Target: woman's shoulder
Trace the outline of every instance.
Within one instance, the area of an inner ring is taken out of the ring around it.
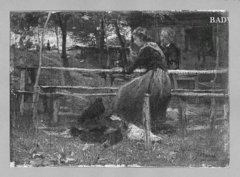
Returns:
[[[152,42],[148,42],[141,48],[139,53],[150,53],[148,52],[153,53],[157,53],[161,55],[163,54],[162,50],[160,48],[157,43]]]
[[[142,51],[151,50],[155,49],[156,50],[158,46],[156,46],[157,44],[152,42],[149,42],[145,43],[140,49],[140,53]],[[156,45],[155,46],[155,44],[156,44]]]

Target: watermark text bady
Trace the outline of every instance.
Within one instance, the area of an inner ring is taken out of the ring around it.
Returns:
[[[224,23],[228,22],[229,18],[228,20],[228,17],[210,17],[209,19],[211,24],[212,23]]]

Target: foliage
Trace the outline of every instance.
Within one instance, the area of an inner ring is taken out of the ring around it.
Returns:
[[[150,26],[158,24],[166,18],[173,18],[170,12],[160,11],[154,11],[156,12],[148,11],[84,11],[79,11],[75,12],[69,11],[57,11],[52,13],[51,18],[48,25],[48,31],[53,31],[52,29],[57,26],[60,27],[62,32],[66,33],[73,39],[77,42],[90,45],[95,45],[98,43],[100,35],[100,23],[102,19],[104,22],[104,30],[105,42],[114,38],[117,38],[115,24],[116,20],[119,27],[120,34],[121,34],[123,39],[130,40],[131,35],[131,31],[138,26],[150,27]],[[27,36],[34,36],[38,35],[36,31],[36,27],[42,27],[47,17],[47,12],[37,11],[31,12],[10,12],[10,30],[16,34],[21,34],[23,39]]]
[[[169,19],[174,20],[174,16],[171,12],[167,11],[130,11],[126,18],[126,20],[129,25],[132,29],[134,29],[139,26],[145,27],[148,28],[155,25],[158,25],[166,19]]]
[[[43,26],[47,18],[47,12],[38,11],[34,11],[32,12],[11,12],[10,15],[10,30],[16,34],[20,34],[23,35],[23,34],[32,36],[33,35],[34,35],[33,31],[34,31],[36,27],[43,28]],[[51,27],[54,25],[51,23],[47,25]]]
[[[86,43],[91,43],[92,41],[96,41],[99,35],[99,28],[101,16],[101,12],[76,12],[75,14],[74,12],[73,18],[70,19],[69,24],[68,30],[69,30],[71,37],[75,39],[75,41]]]

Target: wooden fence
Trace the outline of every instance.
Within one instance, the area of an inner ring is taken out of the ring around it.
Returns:
[[[181,98],[186,97],[205,97],[210,98],[213,103],[211,109],[211,124],[214,124],[215,116],[212,114],[215,114],[215,98],[228,98],[229,94],[227,89],[216,89],[200,90],[198,87],[199,84],[198,77],[201,74],[227,74],[229,70],[225,69],[218,70],[168,70],[168,74],[172,75],[174,88],[171,93],[174,96],[178,97],[181,104],[180,109],[180,123],[182,127],[183,135],[185,131],[185,122],[184,122],[186,114],[186,105]],[[115,96],[119,88],[117,87],[98,87],[76,86],[50,86],[44,85],[46,86],[40,86],[40,88],[45,89],[49,88],[56,89],[75,89],[94,90],[98,93],[72,93],[58,92],[48,93],[38,90],[38,94],[43,95],[58,95],[78,97],[81,96]],[[116,73],[120,73],[123,71],[120,69],[95,69],[75,68],[53,67],[41,67],[41,69],[46,70],[51,70],[72,71],[92,73],[104,73],[109,74]],[[21,115],[23,112],[24,94],[34,94],[34,91],[25,91],[26,75],[26,68],[22,68],[21,73],[20,90],[13,91],[21,95],[20,109]],[[187,81],[192,79],[195,83],[195,89],[179,89],[177,84],[178,80],[185,80]],[[226,108],[229,103],[225,102],[223,110],[224,110],[224,115],[227,115],[228,108],[227,110]],[[150,120],[146,112],[147,108],[144,108],[144,114],[147,122]],[[54,112],[58,112],[58,103],[53,104]],[[115,91],[112,93],[102,93],[101,90],[108,90]],[[149,121],[146,125],[146,134],[149,134]],[[144,105],[148,105],[147,102],[149,102],[149,97],[146,97],[145,100]],[[135,70],[136,74],[137,73],[145,72],[142,70]],[[57,115],[54,115],[54,120],[56,121],[58,120]],[[148,143],[149,141],[149,137],[145,137]],[[149,142],[146,147],[149,148]],[[182,76],[188,76],[186,77],[180,77]]]
[[[173,76],[173,85],[174,89],[172,89],[172,95],[176,96],[203,97],[223,97],[228,96],[228,90],[226,89],[214,89],[200,90],[198,86],[199,85],[198,76],[204,74],[208,75],[209,74],[224,74],[228,73],[228,69],[221,69],[219,70],[168,70],[168,73]],[[122,73],[122,69],[96,69],[76,68],[54,67],[41,67],[41,69],[48,70],[74,71],[86,73],[106,73],[107,75],[115,73]],[[116,87],[112,87],[110,86],[104,87],[89,87],[80,85],[78,86],[52,86],[44,85],[46,86],[41,85],[40,87],[44,89],[50,88],[57,89],[76,89],[93,90],[97,91],[106,90],[116,91],[120,88]],[[20,82],[20,90],[16,90],[15,92],[22,93],[34,93],[30,91],[25,91],[26,80],[26,73],[27,67],[22,67],[24,68],[18,67],[21,71]],[[180,80],[186,80],[186,81],[190,80],[194,81],[195,88],[193,89],[178,89],[178,84],[176,83]],[[82,94],[78,93],[79,94],[72,94],[72,96],[113,96],[117,94],[115,93],[103,93],[99,92],[101,93]],[[67,93],[58,92],[54,93],[39,93],[42,94],[47,94],[66,95],[71,96],[71,94]],[[136,70],[133,72],[137,73],[141,73],[145,71],[143,70]],[[180,77],[183,76],[185,77]]]

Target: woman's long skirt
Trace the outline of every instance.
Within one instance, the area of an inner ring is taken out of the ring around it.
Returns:
[[[114,107],[114,111],[120,116],[127,121],[134,123],[137,125],[142,125],[143,101],[145,93],[150,93],[150,107],[151,125],[156,128],[157,125],[163,123],[166,119],[166,111],[170,100],[171,90],[171,83],[170,78],[167,72],[166,72],[161,69],[157,69],[155,70],[151,70],[139,77],[138,77],[126,84],[121,87],[117,95]]]

